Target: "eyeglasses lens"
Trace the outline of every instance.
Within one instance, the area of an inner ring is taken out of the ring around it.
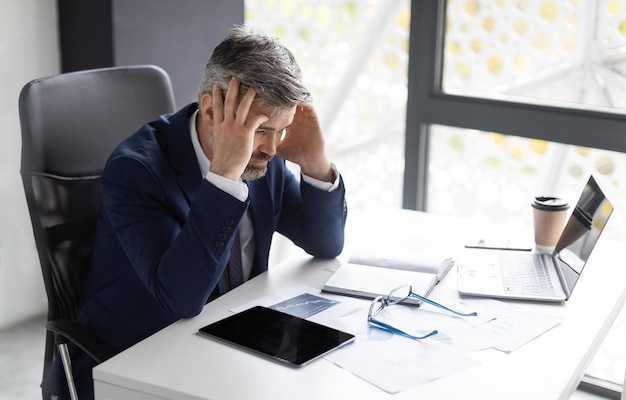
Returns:
[[[404,285],[393,290],[388,294],[387,300],[389,304],[396,304],[401,302],[410,296],[412,289],[411,285]]]

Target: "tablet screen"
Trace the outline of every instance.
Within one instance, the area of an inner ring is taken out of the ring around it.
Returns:
[[[354,340],[354,335],[344,332],[275,310],[260,306],[256,306],[249,309],[233,315],[204,327],[198,330],[202,333],[248,350],[294,366],[302,366],[336,348]]]

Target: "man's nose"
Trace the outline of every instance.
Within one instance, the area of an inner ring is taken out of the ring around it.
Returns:
[[[266,134],[258,138],[257,145],[258,150],[270,156],[274,156],[276,153],[276,149],[278,141],[274,135],[270,134]]]

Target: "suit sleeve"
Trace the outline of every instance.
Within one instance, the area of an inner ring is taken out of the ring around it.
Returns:
[[[316,257],[325,258],[334,258],[342,252],[344,244],[344,232],[347,214],[347,207],[345,197],[345,188],[341,175],[338,189],[329,192],[320,190],[305,182],[299,183],[293,176],[288,174],[285,184],[285,195],[283,199],[281,216],[278,231],[286,236],[308,253]]]
[[[120,157],[110,161],[101,179],[103,209],[130,263],[145,286],[162,307],[178,318],[197,315],[218,283],[226,265],[234,233],[248,205],[243,203],[203,180],[190,207],[187,200],[178,188],[172,173],[165,172],[159,175],[139,160],[127,157]]]

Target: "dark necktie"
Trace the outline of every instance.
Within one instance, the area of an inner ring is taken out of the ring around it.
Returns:
[[[233,289],[243,283],[243,274],[242,263],[241,248],[239,230],[235,234],[234,241],[231,249],[230,258],[228,266],[229,279],[230,283],[230,288]]]

